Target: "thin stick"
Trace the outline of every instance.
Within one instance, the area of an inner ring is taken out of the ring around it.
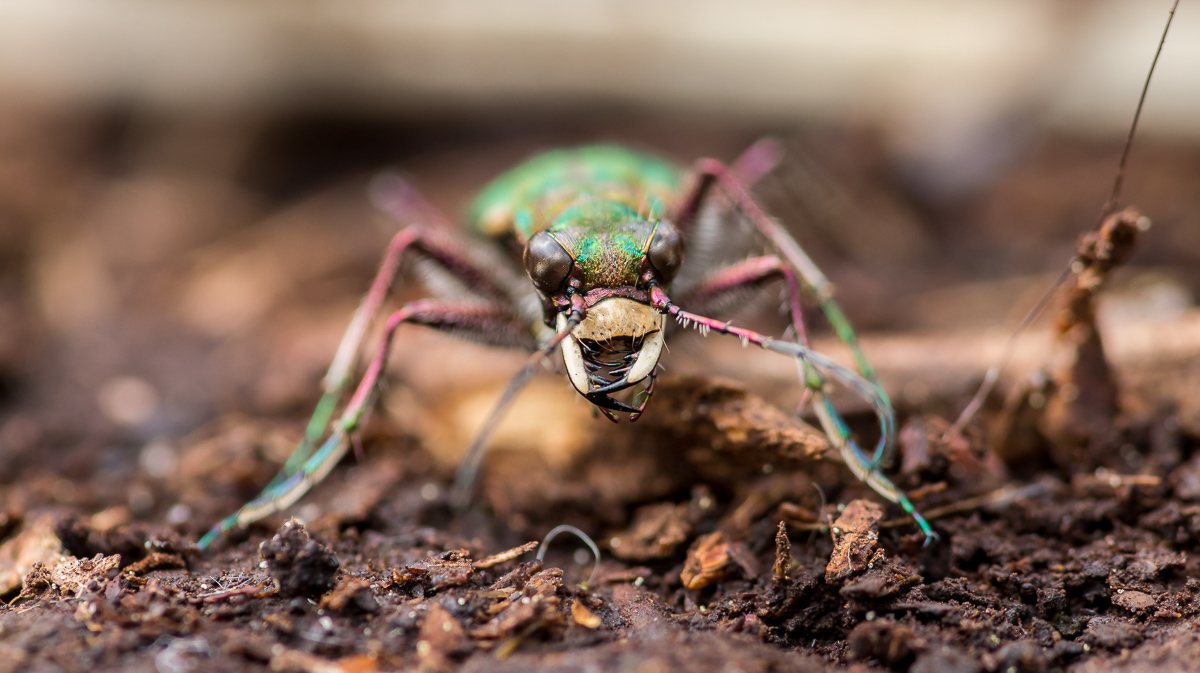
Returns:
[[[1011,359],[1020,336],[1031,325],[1050,302],[1062,286],[1073,275],[1073,264],[1069,264],[1042,296],[1037,303],[1025,316],[1009,338],[999,359],[988,370],[980,387],[953,425],[944,433],[944,437],[952,437],[960,434],[965,427],[979,410],[997,382],[1001,372]]]
[[[1012,357],[1017,339],[1045,308],[1057,291],[1075,271],[1077,258],[1073,256],[1059,277],[1022,321],[1010,338],[998,362],[989,369],[981,386],[956,421],[944,434],[944,438],[959,435],[981,407],[997,382],[1000,372]],[[1122,154],[1112,189],[1100,215],[1101,223],[1116,210],[1130,152],[1153,74],[1167,37],[1179,0],[1174,0],[1143,86]]]
[[[1123,150],[1118,169],[1110,195],[1101,213],[1100,222],[1117,209],[1117,204],[1124,179],[1125,171],[1132,144],[1144,105],[1151,79],[1166,40],[1179,0],[1175,0],[1171,8],[1147,76],[1144,83],[1136,110]]]

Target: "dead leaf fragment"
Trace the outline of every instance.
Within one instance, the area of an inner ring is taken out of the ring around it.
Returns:
[[[1154,597],[1144,592],[1133,590],[1126,590],[1114,594],[1111,599],[1113,603],[1125,609],[1135,613],[1147,611],[1156,606],[1156,601]]]
[[[176,569],[185,568],[186,564],[181,555],[156,552],[150,554],[141,560],[126,567],[124,571],[126,575],[142,575],[154,570],[169,569]]]
[[[834,583],[865,570],[870,562],[878,539],[878,530],[877,525],[883,515],[882,506],[869,501],[860,499],[851,502],[834,523],[832,530],[835,540],[835,547],[826,571],[826,583]]]
[[[473,564],[476,569],[486,569],[517,558],[526,553],[533,550],[539,545],[539,541],[532,541],[522,545],[487,557]]]
[[[866,572],[846,582],[839,592],[841,596],[860,601],[875,600],[891,596],[906,587],[921,581],[921,577],[914,568],[903,563],[887,558],[883,550],[877,549],[868,563]]]
[[[565,621],[560,610],[561,600],[557,594],[562,586],[562,571],[556,567],[542,571],[532,576],[526,584],[519,599],[513,600],[497,615],[487,623],[471,632],[473,638],[490,640],[522,636],[542,628],[551,628],[561,626]]]
[[[571,612],[573,620],[578,624],[589,629],[596,629],[602,624],[602,620],[600,616],[591,611],[581,600],[573,600],[571,607]]]
[[[786,524],[781,520],[778,526],[776,538],[776,558],[772,570],[772,579],[773,583],[780,584],[787,582],[790,563],[791,546],[786,530]]]
[[[371,590],[371,583],[365,579],[354,577],[346,577],[328,594],[324,595],[320,601],[320,607],[340,614],[351,614],[374,613],[378,611],[380,607]]]
[[[687,559],[681,574],[681,581],[686,588],[694,590],[701,589],[712,584],[725,576],[727,567],[731,561],[730,544],[724,532],[716,531],[697,539],[689,550]]]
[[[419,642],[424,642],[430,650],[444,656],[453,656],[469,652],[472,646],[462,626],[440,603],[431,602],[419,632]],[[420,650],[426,648],[418,646]]]
[[[732,473],[748,469],[756,471],[763,465],[792,465],[822,457],[830,447],[824,434],[795,417],[749,392],[738,382],[708,377],[663,377],[655,396],[655,413],[646,415],[642,420],[656,430],[664,430],[693,448],[688,455],[688,463],[706,475],[712,474],[719,480],[727,480]]]
[[[115,573],[120,565],[121,555],[105,556],[98,554],[90,559],[66,558],[51,569],[50,578],[62,594],[72,594],[77,596],[85,592],[96,592],[107,580],[110,573]]]
[[[66,553],[61,541],[57,535],[52,517],[47,514],[27,522],[21,532],[0,546],[0,595],[9,593],[22,586],[23,578],[32,571],[37,562],[46,567],[53,567]]]
[[[411,582],[419,582],[428,588],[437,589],[467,584],[475,570],[475,565],[469,560],[467,550],[451,550],[434,557],[422,559],[407,565],[403,568],[393,570],[393,583],[398,586]]]
[[[613,536],[611,546],[612,554],[621,560],[638,562],[665,558],[674,554],[677,547],[688,539],[695,523],[689,515],[690,504],[660,503],[639,508],[635,514],[631,526],[626,530]]]

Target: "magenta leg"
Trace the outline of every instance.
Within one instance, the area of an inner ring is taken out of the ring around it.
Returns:
[[[791,319],[797,342],[808,348],[809,342],[800,303],[800,286],[795,273],[775,255],[752,258],[721,269],[701,280],[699,284],[680,299],[680,303],[695,308],[697,313],[712,313],[711,307],[719,305],[724,298],[749,288],[757,288],[781,278],[785,281]],[[803,413],[811,397],[811,387],[819,387],[819,382],[814,381],[814,386],[806,386],[797,407],[797,415]],[[807,381],[809,373],[804,362],[800,359],[799,364],[801,379]]]
[[[856,476],[883,497],[901,506],[904,511],[912,516],[926,536],[926,544],[937,537],[925,520],[916,510],[903,492],[878,470],[878,465],[864,454],[852,437],[847,426],[826,395],[824,379],[837,381],[861,396],[873,406],[883,434],[894,433],[894,419],[891,405],[875,384],[832,360],[800,344],[775,338],[681,309],[657,285],[650,289],[652,304],[660,312],[673,316],[684,326],[694,326],[704,335],[711,331],[736,337],[746,345],[752,343],[765,349],[802,361],[816,376],[819,386],[808,385],[812,392],[816,412],[831,443],[839,450],[844,462]]]
[[[335,411],[354,373],[366,334],[382,307],[406,254],[419,259],[425,259],[473,290],[473,294],[496,309],[506,311],[511,321],[524,322],[515,317],[512,301],[503,289],[503,283],[466,257],[454,240],[445,234],[424,227],[412,226],[399,231],[390,242],[381,265],[368,291],[345,332],[323,381],[323,393],[308,423],[303,437],[276,477],[264,490],[264,494],[286,491],[285,486],[301,475],[313,475],[304,470],[324,436]],[[222,531],[237,523],[252,521],[266,514],[250,518],[248,506],[228,518],[201,540],[202,546],[207,545]],[[498,332],[496,338],[505,337],[507,345],[520,345],[530,349],[535,346],[528,330],[521,329]]]
[[[387,213],[400,222],[409,223],[418,223],[447,232],[453,232],[457,230],[453,222],[441,210],[430,204],[412,184],[398,174],[389,172],[378,176],[371,182],[370,189],[371,199],[375,206]]]
[[[744,151],[735,161],[732,167],[734,173],[744,185],[753,186],[781,162],[783,155],[783,149],[779,142],[772,138],[764,138],[757,141]]]
[[[344,455],[354,434],[362,425],[374,404],[380,378],[386,366],[392,343],[398,328],[405,323],[422,325],[445,331],[451,331],[483,343],[508,346],[528,339],[528,329],[517,321],[511,311],[503,306],[476,304],[455,305],[432,301],[418,301],[407,305],[389,317],[383,339],[354,392],[338,420],[334,422],[333,432],[315,453],[301,461],[297,467],[289,471],[287,467],[252,501],[214,527],[198,544],[202,549],[224,532],[236,526],[243,526],[275,513],[291,505],[328,474]]]
[[[801,311],[799,283],[795,273],[776,256],[768,255],[753,258],[719,269],[701,280],[699,284],[680,299],[680,303],[696,308],[698,313],[708,313],[710,307],[721,303],[722,299],[750,288],[758,288],[768,283],[782,278],[786,284],[792,323],[797,335],[797,341],[808,347],[808,338]]]
[[[715,159],[702,159],[696,163],[694,189],[682,202],[679,218],[690,217],[693,222],[704,200],[714,185],[719,185],[726,196],[782,256],[787,265],[796,271],[799,277],[814,295],[823,313],[839,338],[851,351],[858,369],[866,379],[876,386],[880,395],[890,404],[886,393],[878,382],[873,367],[863,352],[855,333],[834,299],[832,285],[816,265],[785,230],[773,219],[765,213],[733,171]],[[874,454],[873,462],[877,465],[889,464],[895,448],[895,436],[885,432]]]

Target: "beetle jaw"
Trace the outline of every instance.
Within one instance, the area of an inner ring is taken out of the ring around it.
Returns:
[[[650,376],[656,367],[663,348],[663,316],[650,305],[624,297],[608,297],[591,306],[585,318],[563,341],[561,346],[569,379],[577,391],[596,404],[596,397],[628,388]],[[625,353],[621,363],[606,362],[598,358],[615,353]],[[567,313],[558,313],[557,326],[560,331],[566,327]],[[611,374],[610,379],[601,378],[604,373]]]

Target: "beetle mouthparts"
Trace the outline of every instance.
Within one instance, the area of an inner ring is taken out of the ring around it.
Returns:
[[[600,400],[617,403],[607,398],[607,394],[625,389],[648,377],[656,366],[661,355],[663,344],[663,317],[649,305],[622,297],[611,297],[598,303],[589,310],[587,316],[561,344],[568,375],[575,389],[595,404],[605,405]],[[566,314],[558,314],[558,330],[566,327]]]

